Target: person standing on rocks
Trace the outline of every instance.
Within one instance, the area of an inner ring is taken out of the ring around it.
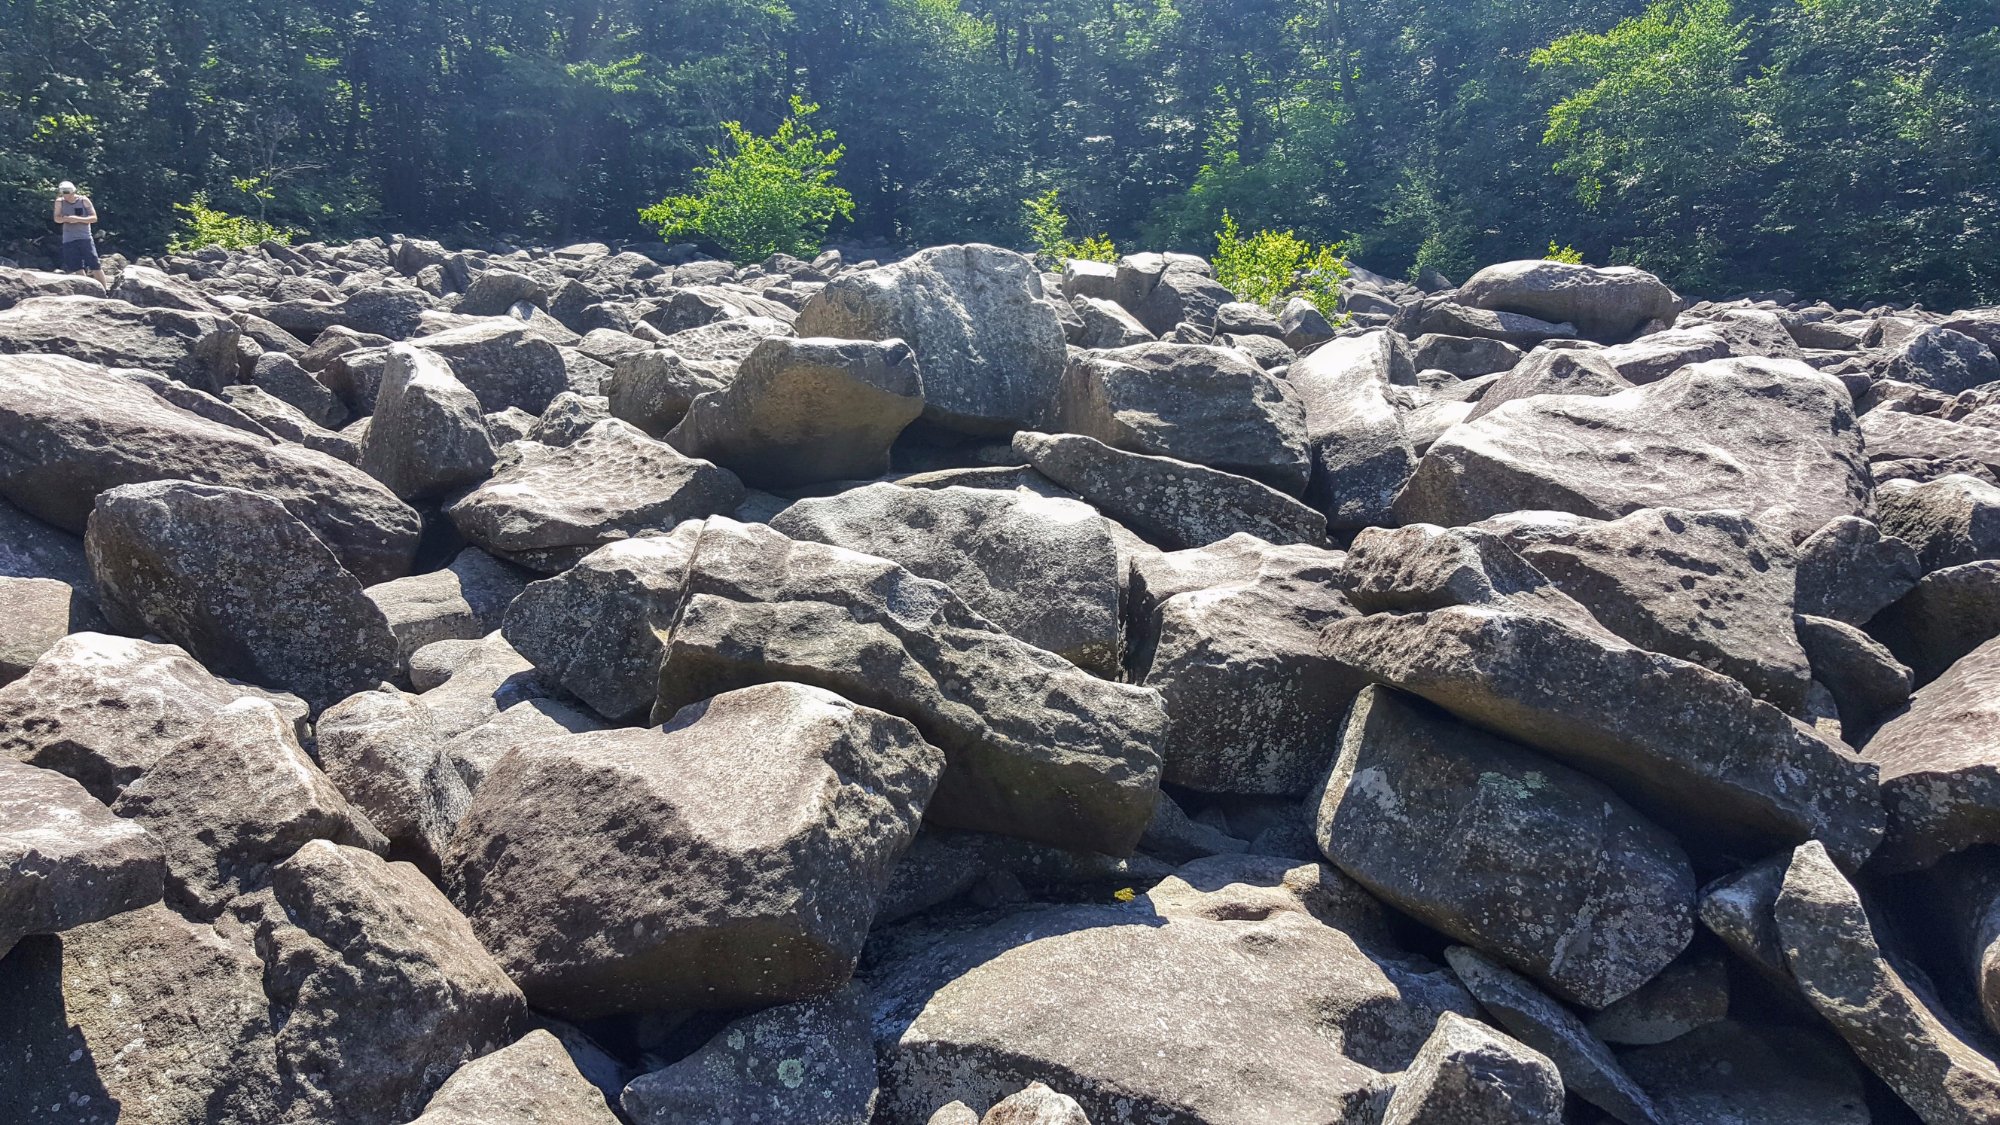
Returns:
[[[61,257],[61,269],[65,272],[88,272],[99,284],[108,286],[95,245],[92,227],[98,219],[92,200],[79,193],[73,182],[63,181],[59,186],[59,193],[54,205],[53,219],[63,228]]]

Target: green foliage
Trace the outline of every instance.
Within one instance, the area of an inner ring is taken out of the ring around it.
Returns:
[[[182,215],[180,229],[168,244],[168,249],[176,254],[214,248],[229,250],[252,248],[268,240],[288,244],[301,232],[278,226],[258,218],[235,215],[210,206],[206,192],[197,192],[188,204],[174,204],[174,210]]]
[[[833,183],[834,167],[844,153],[833,130],[815,130],[808,121],[820,108],[795,96],[790,101],[791,112],[769,138],[757,136],[735,121],[724,122],[729,150],[709,149],[711,163],[694,169],[695,193],[671,196],[639,212],[642,220],[656,227],[664,240],[696,235],[708,239],[738,260],[760,260],[778,251],[806,258],[817,254],[832,220],[852,216],[855,204],[849,192]]]
[[[1338,320],[1338,285],[1351,272],[1336,243],[1315,247],[1291,231],[1261,230],[1245,238],[1232,214],[1224,210],[1212,259],[1217,281],[1241,299],[1275,309],[1284,298],[1297,291],[1331,320]]]
[[[1552,239],[1544,256],[1544,260],[1576,265],[1584,264],[1583,254],[1572,245],[1559,245]]]
[[[1101,262],[1115,262],[1120,256],[1109,235],[1101,234],[1076,241],[1068,236],[1069,219],[1060,206],[1058,190],[1051,188],[1040,195],[1023,199],[1024,215],[1031,239],[1036,248],[1036,260],[1045,268],[1060,268],[1065,261],[1077,259]]]

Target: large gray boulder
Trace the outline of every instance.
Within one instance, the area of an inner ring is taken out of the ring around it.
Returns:
[[[90,276],[0,266],[0,309],[10,308],[22,301],[37,297],[62,296],[86,296],[102,298],[107,295],[105,287]]]
[[[165,867],[158,842],[139,824],[112,814],[77,782],[59,773],[0,756],[0,959],[26,935],[55,933],[157,902],[163,893]]]
[[[547,307],[550,296],[547,286],[535,278],[513,270],[492,268],[475,275],[454,307],[453,312],[468,316],[493,317],[505,315],[517,302],[526,301],[536,306]]]
[[[658,691],[660,661],[681,603],[684,585],[699,532],[638,538],[611,543],[593,552],[556,577],[530,584],[508,608],[503,627],[507,640],[547,676],[602,715],[620,723],[643,717],[652,707]]]
[[[103,610],[114,626],[136,634],[157,634],[187,649],[214,670],[298,695],[316,710],[397,674],[396,641],[380,609],[366,597],[361,584],[303,523],[269,495],[186,481],[157,481],[114,488],[99,496],[85,539]]]
[[[175,407],[145,388],[106,369],[55,356],[0,357],[0,496],[62,529],[82,533],[98,493],[122,485],[172,478],[253,490],[272,497],[306,525],[364,584],[398,577],[408,571],[420,528],[419,516],[378,481],[332,457],[250,434]]]
[[[295,299],[250,306],[249,312],[275,324],[303,340],[313,340],[328,329],[338,327],[397,340],[407,339],[419,331],[424,313],[436,304],[422,289],[376,286],[356,290],[335,301]]]
[[[453,375],[450,366],[433,353],[400,344],[391,346],[374,413],[360,445],[359,466],[405,500],[439,495],[484,478],[493,469],[494,451],[478,398]]]
[[[1700,1122],[1704,1125],[1868,1125],[1883,1119],[1872,1114],[1859,1069],[1850,1051],[1827,1031],[1796,1026],[1726,1020],[1700,1028],[1664,1043],[1622,1053],[1619,1061],[1633,1080],[1646,1090],[1659,1110],[1673,1122]]]
[[[1985,641],[2000,636],[2000,559],[1988,559],[1938,569],[1926,575],[1910,591],[1867,623],[1870,632],[1882,640],[1912,671],[1916,685],[1928,683]]]
[[[809,683],[907,719],[947,755],[950,763],[929,814],[935,824],[989,831],[1072,848],[1128,856],[1152,814],[1159,774],[1158,742],[1165,721],[1157,691],[1102,681],[1054,655],[1009,636],[972,611],[946,586],[917,577],[888,561],[821,544],[795,542],[766,527],[715,518],[694,529],[693,563],[662,659],[653,721],[662,721],[687,704],[734,688],[781,679]]]
[[[1317,800],[1317,841],[1327,858],[1386,902],[1536,978],[1565,1000],[1601,1009],[1644,985],[1682,952],[1693,934],[1694,875],[1678,843],[1598,782],[1517,745],[1461,724],[1425,702],[1373,685],[1359,694],[1341,729],[1338,758]]]
[[[867,997],[855,986],[825,996],[777,1006],[733,1021],[698,1051],[673,1065],[642,1075],[626,1085],[620,1104],[638,1125],[700,1125],[720,1119],[805,1125],[870,1125],[878,1094],[876,1063],[866,1011]]]
[[[726,388],[696,397],[679,423],[662,439],[687,455],[717,462],[756,488],[785,488],[832,480],[867,479],[888,471],[890,444],[924,409],[924,385],[913,351],[899,339],[879,342],[772,336],[755,347]]]
[[[671,349],[650,347],[618,356],[602,386],[612,416],[627,422],[654,436],[662,436],[681,422],[696,397],[726,388],[734,375],[713,364],[690,362]]]
[[[6,619],[0,622],[0,686],[24,676],[51,647],[69,633],[103,626],[93,602],[68,584],[54,579],[0,577],[0,602],[11,609]]]
[[[1329,341],[1289,369],[1287,379],[1303,404],[1312,463],[1307,499],[1328,516],[1329,527],[1342,531],[1392,523],[1391,504],[1418,464],[1417,454],[1403,426],[1401,412],[1407,403],[1405,387],[1414,387],[1416,374],[1406,342],[1395,332],[1379,330]]]
[[[561,352],[555,345],[511,317],[495,317],[484,323],[468,325],[420,337],[411,342],[446,359],[458,380],[474,392],[485,412],[499,411],[514,406],[538,415],[555,396],[568,388],[568,376]]]
[[[1558,1068],[1547,1056],[1479,1022],[1448,1012],[1440,1016],[1431,1036],[1402,1077],[1384,1112],[1381,1125],[1557,1125],[1562,1119],[1564,1088]]]
[[[508,604],[519,594],[533,575],[494,557],[474,546],[460,551],[445,568],[368,587],[365,593],[382,611],[396,640],[399,667],[404,667],[419,649],[441,640],[477,641],[500,627]]]
[[[1248,476],[1294,495],[1304,492],[1309,470],[1304,411],[1288,382],[1267,374],[1240,352],[1216,346],[1160,342],[1077,356],[1066,368],[1055,405],[1054,424],[1064,431],[1096,438],[1118,449],[1185,460]]]
[[[1945,855],[1981,843],[2000,842],[2000,637],[1994,638],[1957,661],[1943,675],[1917,691],[1906,710],[1886,721],[1864,745],[1861,754],[1880,768],[1883,800],[1889,812],[1888,834],[1878,861],[1888,870],[1907,870],[1927,866]]]
[[[1955,395],[1985,384],[2000,381],[2000,360],[1987,345],[1972,337],[1946,327],[1927,327],[1914,334],[1894,349],[1882,372],[1885,378],[1930,388],[1948,395]]]
[[[1798,613],[1829,618],[1856,625],[1865,624],[1879,612],[1908,593],[1924,574],[1912,546],[1894,535],[1885,535],[1875,522],[1851,516],[1834,519],[1799,543],[1796,552],[1794,606]]]
[[[421,1115],[408,1125],[618,1125],[618,1119],[604,1102],[604,1095],[583,1076],[559,1040],[547,1030],[535,1029],[511,1045],[464,1064],[434,1092]]]
[[[1878,499],[1882,530],[1911,544],[1926,573],[1978,560],[2000,558],[2000,488],[1965,474],[1952,474],[1921,484],[1903,484],[1882,489]]]
[[[828,497],[799,500],[770,521],[769,527],[796,540],[826,543],[894,561],[912,574],[949,585],[970,608],[1016,638],[1056,654],[1101,677],[1116,678],[1123,653],[1123,567],[1110,524],[1086,504],[1020,491],[956,487],[929,489],[877,483]]]
[[[1891,461],[1937,462],[1947,464],[1973,463],[1991,473],[2000,471],[2000,428],[1954,421],[1928,415],[1878,407],[1862,415],[1859,424],[1871,466]]]
[[[650,532],[667,532],[683,521],[734,510],[743,500],[743,488],[736,476],[708,461],[689,457],[617,419],[606,419],[566,447],[553,447],[531,442],[511,443],[499,470],[481,486],[453,503],[446,512],[464,537],[492,553],[543,573],[556,573],[603,544]]]
[[[1633,386],[1608,359],[1591,350],[1537,348],[1518,364],[1491,382],[1465,417],[1464,421],[1474,421],[1510,402],[1542,395],[1608,396],[1629,389]]]
[[[972,433],[1004,433],[1037,425],[1055,395],[1066,361],[1066,342],[1055,308],[1044,293],[1039,272],[1030,258],[992,246],[972,244],[928,248],[892,265],[869,270],[843,270],[808,300],[795,321],[798,334],[874,340],[903,339],[914,349],[924,376],[925,418],[939,425]]]
[[[685,709],[661,727],[577,734],[502,759],[480,788],[454,837],[446,878],[479,931],[539,1008],[579,1017],[677,1007],[733,1008],[801,999],[836,989],[850,977],[890,869],[914,835],[945,759],[906,722],[810,687],[784,682],[727,693]]]
[[[0,353],[45,353],[109,367],[135,368],[151,371],[212,394],[236,380],[238,327],[227,318],[211,313],[193,313],[165,308],[144,308],[121,301],[81,296],[32,297],[0,312]]]
[[[1128,452],[1083,435],[1018,432],[1012,440],[1012,449],[1041,474],[1154,544],[1170,551],[1204,546],[1243,532],[1273,543],[1317,543],[1325,539],[1326,517],[1297,499],[1250,478],[1177,459]]]
[[[1598,267],[1544,260],[1524,260],[1494,264],[1477,272],[1457,289],[1456,301],[1472,307],[1523,314],[1549,321],[1572,323],[1582,336],[1608,343],[1622,342],[1653,320],[1671,324],[1682,309],[1682,300],[1655,275],[1630,266]]]
[[[1543,396],[1512,403],[1478,420],[1453,427],[1432,444],[1394,505],[1400,521],[1458,525],[1513,511],[1545,509],[1610,520],[1646,507],[1738,510],[1769,530],[1806,535],[1838,516],[1868,514],[1872,489],[1845,386],[1795,362],[1733,359],[1694,364],[1665,380],[1605,397]]]

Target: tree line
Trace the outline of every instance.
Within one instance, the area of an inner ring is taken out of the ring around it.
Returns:
[[[1107,232],[1119,246],[1210,252],[1225,210],[1248,229],[1292,230],[1382,272],[1463,274],[1480,264],[1572,245],[1593,263],[1641,263],[1694,293],[1783,288],[1844,301],[1917,300],[1938,306],[2000,301],[2000,0],[845,0],[0,0],[0,245],[48,238],[48,193],[62,178],[96,195],[110,246],[154,250],[173,238],[175,207],[201,194],[214,206],[326,237],[379,232],[548,240],[647,236],[638,211],[684,190],[730,121],[770,134],[803,97],[844,147],[837,180],[854,201],[832,238],[897,246],[974,239],[1025,246],[1036,200],[1052,189],[1078,230]]]

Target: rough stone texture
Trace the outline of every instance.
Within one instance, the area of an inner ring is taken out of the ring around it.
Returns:
[[[233,322],[213,313],[193,313],[165,308],[144,308],[121,301],[82,296],[33,297],[0,311],[0,353],[42,353],[109,367],[143,369],[216,395],[224,385],[235,381],[239,330]]]
[[[141,825],[112,815],[78,783],[59,773],[0,756],[0,959],[25,935],[56,933],[160,900],[165,870],[158,842]]]
[[[329,776],[386,840],[386,852],[393,859],[408,860],[434,876],[440,870],[448,839],[470,801],[470,790],[444,750],[445,732],[422,698],[389,689],[356,693],[323,712],[316,725],[318,755]]]
[[[1878,496],[1882,530],[1906,541],[1916,551],[1925,573],[1982,559],[2000,558],[2000,488],[1973,477],[1954,473],[1926,483],[1886,488]]]
[[[442,640],[477,640],[500,627],[507,606],[524,588],[531,575],[472,546],[460,551],[446,568],[368,587],[365,594],[381,609],[396,640],[400,667],[407,668],[410,658],[420,649]]]
[[[1868,628],[1911,668],[1917,684],[1928,683],[1982,643],[2000,635],[2000,560],[1984,560],[1936,570],[1927,575],[1908,593],[1869,622]]]
[[[453,310],[461,315],[487,317],[505,315],[515,303],[522,301],[545,307],[549,299],[549,289],[536,279],[515,271],[495,268],[486,270],[473,278]]]
[[[1312,464],[1307,499],[1328,516],[1329,526],[1340,531],[1391,523],[1391,503],[1419,463],[1400,418],[1404,392],[1398,388],[1414,385],[1416,373],[1406,343],[1394,332],[1379,330],[1330,341],[1291,367],[1286,377],[1303,403]]]
[[[1203,791],[1297,796],[1317,783],[1333,759],[1338,722],[1364,681],[1356,672],[1322,655],[1316,636],[1324,624],[1356,613],[1336,587],[1342,555],[1308,546],[1276,546],[1239,534],[1209,547],[1134,560],[1132,664],[1134,679],[1160,692],[1168,722],[1159,744],[1165,780]]]
[[[704,523],[660,674],[655,722],[694,701],[737,687],[780,679],[810,683],[910,720],[951,762],[929,812],[933,823],[995,832],[1114,855],[1129,855],[1150,817],[1158,782],[1158,740],[1165,721],[1157,691],[1100,681],[1059,658],[1008,636],[974,613],[944,585],[916,577],[891,563],[834,547],[792,541],[764,527],[715,518]]]
[[[1624,378],[1609,360],[1590,350],[1566,349],[1535,349],[1520,363],[1493,381],[1466,415],[1465,421],[1477,420],[1509,402],[1542,395],[1608,396],[1629,389],[1634,385]]]
[[[1883,377],[1934,389],[1952,395],[2000,380],[2000,360],[1982,341],[1942,326],[1926,328],[1912,335],[1895,348],[1883,370]]]
[[[1696,833],[1703,847],[1761,846],[1818,837],[1851,862],[1867,857],[1882,836],[1874,766],[1825,741],[1726,677],[1676,659],[1617,644],[1557,617],[1486,606],[1463,606],[1397,616],[1385,614],[1333,622],[1324,631],[1326,653],[1382,682],[1428,698],[1462,718],[1537,748],[1605,782],[1665,826]]]
[[[355,468],[326,455],[271,441],[184,411],[112,371],[56,356],[0,356],[0,494],[29,513],[71,532],[83,531],[97,494],[117,486],[166,479],[181,479],[258,491],[274,498],[308,527],[363,582],[385,581],[407,572],[419,532],[419,517],[383,486]]]
[[[538,1028],[511,1045],[466,1063],[439,1087],[413,1125],[617,1125],[619,1119],[607,1108],[602,1094],[582,1076],[559,1040],[549,1032]]]
[[[1109,524],[1086,504],[1015,491],[955,487],[930,489],[875,483],[831,497],[801,500],[770,521],[771,528],[794,539],[831,544],[898,563],[913,574],[949,585],[971,608],[1008,633],[1106,678],[1115,678],[1122,658],[1122,564]]]
[[[1442,369],[1462,379],[1507,371],[1520,362],[1523,357],[1522,350],[1502,341],[1476,337],[1459,337],[1433,333],[1419,337],[1410,343],[1411,360],[1415,370]]]
[[[0,577],[0,604],[9,607],[5,620],[0,620],[0,687],[25,675],[38,659],[66,635],[98,624],[98,615],[91,603],[66,583],[46,578],[20,578]]]
[[[1574,339],[1577,334],[1575,326],[1567,322],[1553,322],[1522,314],[1481,309],[1457,303],[1456,293],[1427,297],[1404,306],[1393,316],[1389,326],[1401,335],[1411,338],[1434,334],[1489,338],[1528,348],[1545,341],[1557,339]]]
[[[2000,841],[2000,638],[1994,638],[1956,662],[1941,676],[1915,693],[1907,710],[1887,721],[1866,743],[1861,753],[1880,768],[1883,799],[1889,814],[1888,834],[1877,862],[1894,871],[1926,866],[1949,853],[1977,844]]]
[[[1462,725],[1424,702],[1373,685],[1361,692],[1345,720],[1336,764],[1325,782],[1317,807],[1317,842],[1328,859],[1383,899],[1461,941],[1469,942],[1543,982],[1564,999],[1599,1009],[1633,992],[1680,954],[1693,934],[1694,877],[1678,844],[1599,783],[1523,748]]]
[[[1182,323],[1192,324],[1204,330],[1212,329],[1219,307],[1235,300],[1235,294],[1209,277],[1205,262],[1199,269],[1169,259],[1167,268],[1139,303],[1126,306],[1147,329],[1158,336],[1167,337]]]
[[[750,485],[762,488],[784,488],[824,481],[875,477],[889,470],[889,445],[923,411],[925,389],[913,351],[899,340],[873,342],[774,336],[757,345],[726,388],[699,396],[664,440],[689,456],[708,459],[729,468]]]
[[[721,695],[680,712],[661,729],[624,729],[576,735],[503,758],[478,791],[453,841],[446,877],[481,933],[538,1007],[575,1017],[676,1007],[738,1007],[800,999],[839,987],[851,974],[890,868],[912,838],[944,761],[909,723],[800,684],[769,684]]]
[[[1622,1054],[1620,1062],[1671,1122],[1707,1125],[1868,1125],[1880,1119],[1871,1114],[1852,1055],[1824,1032],[1802,1028],[1723,1021],[1706,1026],[1666,1043]]]
[[[795,324],[800,335],[882,340],[900,338],[914,348],[923,374],[926,420],[970,433],[1003,433],[1037,424],[1054,396],[1067,359],[1063,329],[1030,258],[984,244],[926,248],[896,264],[869,270],[844,270],[807,301]]]
[[[1628,1125],[1671,1125],[1646,1094],[1621,1067],[1608,1047],[1588,1030],[1582,1021],[1523,977],[1471,949],[1453,945],[1444,955],[1461,982],[1502,1027],[1530,1048],[1552,1059],[1567,1090]]]
[[[512,318],[495,318],[489,321],[423,336],[413,341],[417,346],[445,358],[457,379],[476,395],[484,411],[493,412],[516,406],[538,416],[555,396],[568,388],[568,375],[559,348]]]
[[[178,480],[117,487],[100,495],[85,540],[104,611],[113,624],[130,633],[155,633],[187,649],[212,669],[299,695],[317,710],[396,674],[396,644],[387,622],[356,580],[310,530],[272,497],[237,489]]]
[[[919,1125],[946,1102],[988,1107],[1039,1077],[1061,1076],[1062,1089],[1098,1122],[1169,1120],[1219,1125],[1260,1125],[1274,1121],[1356,1124],[1376,1121],[1394,1073],[1408,1066],[1445,1010],[1471,1014],[1470,999],[1432,964],[1368,944],[1366,919],[1342,913],[1342,900],[1297,880],[1282,862],[1253,871],[1239,860],[1237,876],[1173,878],[1126,906],[1083,905],[1029,909],[971,931],[911,937],[870,973],[874,1029],[883,1087],[878,1117],[889,1125]]]
[[[1555,617],[1602,641],[1616,645],[1618,639],[1602,627],[1585,607],[1564,593],[1495,534],[1484,528],[1441,528],[1425,523],[1391,529],[1369,528],[1354,538],[1338,580],[1349,601],[1364,613],[1426,611],[1458,605],[1481,605]]]
[[[980,1125],[1090,1125],[1089,1119],[1075,1100],[1036,1080],[1022,1090],[997,1103],[981,1118]]]
[[[1066,367],[1053,418],[1063,431],[1095,438],[1114,448],[1189,461],[1248,476],[1295,495],[1304,491],[1308,476],[1303,409],[1288,383],[1265,373],[1241,353],[1213,346],[1162,342],[1079,356]]]
[[[1580,335],[1609,343],[1625,340],[1650,321],[1672,322],[1683,307],[1681,299],[1656,276],[1633,267],[1597,267],[1546,260],[1527,260],[1496,264],[1480,270],[1459,287],[1455,299],[1465,306],[1530,315],[1548,321],[1573,323]]]
[[[1798,613],[1832,619],[1856,625],[1865,624],[1881,610],[1909,592],[1924,573],[1911,545],[1892,535],[1885,535],[1874,522],[1850,516],[1834,519],[1801,542],[1796,550],[1794,607]]]
[[[5,267],[0,267],[0,308],[10,308],[22,301],[35,297],[76,295],[104,298],[107,289],[93,278],[84,275]]]
[[[678,354],[691,363],[703,365],[720,372],[733,372],[748,355],[768,338],[793,334],[790,320],[760,315],[729,318],[675,332],[660,339],[661,346]]]
[[[734,510],[743,498],[743,487],[734,475],[708,461],[688,457],[617,419],[607,419],[567,447],[555,448],[522,441],[509,447],[511,458],[488,481],[446,509],[453,523],[469,539],[493,553],[544,573],[557,573],[599,546],[643,533],[668,531],[683,521]]]
[[[1885,958],[1860,896],[1817,841],[1802,844],[1793,855],[1773,912],[1785,956],[1801,991],[1869,1068],[1889,1084],[1928,1124],[1989,1122],[2000,1109],[2000,1067],[1961,1038]]]
[[[1898,410],[1878,408],[1862,416],[1859,424],[1871,465],[1914,459],[1937,461],[1966,460],[1984,467],[1990,473],[2000,466],[2000,428],[1958,422]]]
[[[668,348],[651,348],[619,356],[603,386],[612,416],[627,422],[654,436],[664,435],[682,420],[693,401],[703,394],[727,388],[730,376],[708,364],[690,363]]]
[[[638,1125],[707,1125],[718,1120],[805,1125],[870,1125],[878,1094],[876,1064],[862,992],[853,986],[827,996],[778,1006],[733,1021],[698,1051],[673,1065],[635,1078],[623,1091],[622,1106]]]
[[[0,498],[0,576],[54,580],[65,584],[87,597],[94,596],[94,586],[80,536],[55,528]]]
[[[404,499],[433,497],[485,478],[494,465],[494,450],[477,397],[453,375],[448,364],[433,353],[401,344],[391,346],[374,412],[360,447],[359,466]]]
[[[1121,306],[1110,300],[1086,296],[1072,298],[1072,306],[1079,320],[1079,326],[1072,336],[1072,342],[1081,347],[1093,349],[1114,349],[1150,342],[1157,336]]]
[[[1171,458],[1150,456],[1116,449],[1088,436],[1024,431],[1014,435],[1012,448],[1039,472],[1158,546],[1171,550],[1205,546],[1243,532],[1274,543],[1318,543],[1325,537],[1326,518],[1306,504],[1250,478]]]
[[[1547,396],[1517,402],[1475,422],[1454,426],[1430,447],[1394,506],[1400,521],[1458,525],[1513,511],[1545,509],[1610,520],[1647,507],[1735,508],[1769,531],[1804,534],[1839,516],[1867,514],[1871,489],[1845,387],[1799,363],[1732,358],[1693,365],[1662,381],[1605,397]]]
[[[1694,1030],[1727,1019],[1730,1003],[1729,967],[1725,958],[1715,952],[1688,952],[1639,989],[1588,1017],[1587,1024],[1591,1032],[1608,1043],[1623,1045],[1651,1045],[1670,1041]]]
[[[1564,1088],[1556,1065],[1543,1054],[1476,1021],[1446,1011],[1399,1083],[1385,1110],[1381,1125],[1554,1125],[1562,1120]]]
[[[1801,615],[1795,619],[1797,634],[1810,662],[1814,678],[1833,696],[1849,744],[1860,744],[1860,733],[1872,730],[1882,718],[1907,702],[1914,683],[1910,669],[1895,660],[1890,651],[1854,626],[1830,619]]]

